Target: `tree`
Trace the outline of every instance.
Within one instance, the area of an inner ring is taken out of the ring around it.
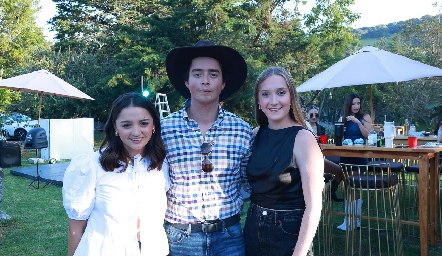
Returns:
[[[181,107],[184,99],[176,92],[168,80],[165,69],[165,59],[168,52],[175,47],[194,45],[198,40],[209,39],[219,44],[230,46],[237,50],[245,57],[249,70],[248,78],[242,89],[228,100],[224,102],[223,106],[253,123],[254,118],[253,99],[254,80],[265,67],[277,65],[285,67],[291,72],[297,83],[303,82],[335,60],[341,58],[348,50],[348,46],[356,43],[358,39],[350,34],[349,24],[357,17],[347,8],[354,1],[346,0],[329,1],[325,0],[317,1],[318,6],[306,19],[300,14],[297,7],[301,1],[267,0],[250,1],[222,0],[207,1],[197,0],[131,1],[127,0],[109,1],[88,0],[74,1],[54,0],[60,13],[50,21],[57,32],[56,38],[60,41],[54,46],[62,52],[69,51],[92,54],[113,59],[114,67],[110,73],[98,74],[103,87],[110,97],[129,90],[138,90],[141,76],[145,77],[146,85],[154,92],[167,93],[172,111]]]
[[[426,105],[437,105],[442,95],[440,88],[441,82],[435,78],[419,79],[401,83],[393,89],[388,90],[385,96],[388,102],[392,101],[397,103],[388,108],[392,112],[402,119],[408,118],[422,129],[431,129],[433,119],[442,116],[442,113],[438,113],[435,109],[427,108]],[[393,41],[387,46],[390,51],[400,54],[412,59],[434,66],[441,68],[442,64],[440,57],[442,53],[441,43],[442,27],[438,16],[432,17],[426,15],[425,19],[416,24],[413,20],[407,21],[404,26],[403,31],[394,37]],[[404,121],[400,119],[400,124]]]
[[[42,31],[37,25],[33,16],[38,10],[38,1],[26,0],[6,0],[0,2],[0,79],[14,75],[16,68],[22,65],[31,57],[33,52],[39,49],[46,48],[50,48],[44,37]],[[4,89],[0,89],[0,100],[2,103],[0,110],[5,111],[8,106],[19,99],[20,94]]]
[[[313,8],[311,12],[305,15],[305,26],[307,30],[306,36],[309,38],[309,43],[303,55],[305,58],[302,68],[302,72],[297,73],[299,84],[306,81],[315,75],[323,71],[337,62],[355,52],[359,43],[358,35],[351,33],[352,30],[351,25],[359,18],[358,14],[352,13],[349,9],[350,5],[354,4],[354,0],[340,0],[336,1],[324,0],[318,0]],[[339,88],[331,90],[326,90],[318,92],[308,92],[300,94],[304,100],[306,105],[313,104],[321,106],[321,111],[327,116],[322,121],[336,122],[340,115],[343,105],[343,99],[351,92],[352,88]]]
[[[152,47],[154,40],[148,32],[152,30],[148,20],[154,15],[160,15],[165,8],[155,1],[67,1],[55,0],[60,13],[52,19],[51,23],[57,31],[56,38],[60,41],[55,44],[55,49],[59,49],[63,52],[68,51],[81,52],[97,55],[104,59],[109,59],[113,61],[114,68],[111,73],[103,73],[98,75],[103,83],[102,88],[107,92],[105,96],[108,102],[112,102],[117,95],[129,91],[139,91],[141,78],[145,77],[146,85],[153,91],[159,91],[167,80],[164,71],[164,51],[159,52]],[[157,45],[162,45],[159,41]],[[165,49],[173,48],[170,46]]]

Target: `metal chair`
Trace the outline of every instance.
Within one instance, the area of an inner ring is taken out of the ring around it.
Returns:
[[[389,163],[385,163],[368,165],[360,165],[344,164],[340,163],[344,176],[344,184],[346,188],[346,194],[347,202],[344,210],[346,215],[346,238],[345,255],[403,255],[403,240],[398,188],[399,181],[397,175],[394,175],[390,167]]]
[[[380,165],[383,167],[374,167],[376,172],[377,171],[386,171],[387,167],[387,163],[389,167],[391,171],[391,172],[398,176],[399,180],[399,182],[401,185],[399,188],[400,198],[405,198],[407,189],[406,184],[406,180],[404,164],[398,160],[392,159],[378,158],[380,159],[373,159],[373,161],[369,162],[368,165]],[[403,206],[401,203],[402,212],[402,216],[404,216],[405,212],[404,204]]]

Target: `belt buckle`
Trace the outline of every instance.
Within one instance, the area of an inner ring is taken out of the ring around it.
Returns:
[[[206,221],[202,223],[202,231],[206,233],[210,233],[215,232],[217,231],[218,223],[220,222],[216,221]]]

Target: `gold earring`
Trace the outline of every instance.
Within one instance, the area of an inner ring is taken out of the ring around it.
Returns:
[[[115,131],[115,136],[117,136],[118,138],[119,134],[118,131]]]

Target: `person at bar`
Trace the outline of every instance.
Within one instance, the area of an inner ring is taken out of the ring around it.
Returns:
[[[369,114],[363,113],[361,103],[361,97],[354,93],[350,93],[346,98],[344,102],[343,113],[342,117],[340,117],[339,122],[344,122],[344,139],[350,139],[354,141],[358,139],[364,139],[364,145],[367,138],[371,127],[372,120]],[[345,157],[341,157],[341,163],[359,165],[364,165],[368,164],[368,158]],[[352,204],[356,211],[360,213],[363,201],[360,199],[353,198],[353,201],[349,202],[345,199],[345,210],[348,210],[347,204]],[[347,217],[345,217],[343,223],[337,227],[337,228],[345,231],[347,226]],[[356,227],[350,227],[355,228],[360,226],[360,221],[358,218],[356,221]]]
[[[307,112],[308,124],[309,122],[311,129],[312,127],[312,131],[315,135],[317,137],[321,135],[325,135],[325,127],[321,125],[318,123],[320,115],[319,114],[319,108],[315,105],[311,105],[307,108]]]
[[[367,138],[368,138],[368,134],[371,129],[372,120],[369,114],[363,113],[361,103],[361,97],[354,93],[350,93],[346,98],[344,102],[343,112],[343,116],[340,117],[338,122],[344,122],[344,139],[350,139],[353,141],[357,139],[364,139],[364,145]],[[361,164],[359,165],[367,164],[368,162],[367,158],[341,157],[341,162],[349,164]]]

